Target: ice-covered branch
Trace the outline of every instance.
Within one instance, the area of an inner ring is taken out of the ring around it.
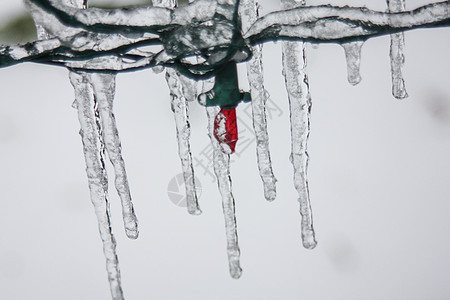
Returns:
[[[245,34],[241,32],[238,24],[233,22],[234,7],[224,0],[218,1],[199,0],[173,9],[156,7],[140,7],[121,9],[108,9],[92,8],[84,10],[67,6],[53,0],[28,0],[35,17],[42,24],[46,24],[46,29],[54,39],[26,44],[0,48],[0,67],[5,67],[16,63],[28,61],[46,63],[57,61],[73,68],[101,70],[103,68],[88,63],[82,64],[69,59],[89,54],[89,58],[97,58],[112,55],[117,57],[126,50],[146,44],[156,44],[164,46],[165,51],[159,56],[160,60],[152,61],[147,58],[140,59],[130,65],[122,58],[117,60],[121,66],[108,69],[120,72],[135,68],[152,67],[163,62],[170,65],[189,56],[203,54],[209,51],[237,50],[251,44],[259,44],[270,40],[289,39],[312,40],[316,42],[340,42],[350,39],[365,39],[379,35],[385,35],[421,27],[450,26],[449,1],[430,4],[411,11],[399,12],[377,12],[366,8],[323,6],[302,7],[274,12],[256,20]],[[214,69],[214,64],[204,59],[197,68]],[[246,59],[249,55],[245,55],[240,58],[229,57],[236,60]],[[242,33],[244,38],[238,38]]]
[[[317,42],[336,42],[347,39],[365,39],[371,36],[382,35],[422,27],[443,25],[450,26],[449,1],[426,5],[411,11],[394,13],[374,11],[366,8],[348,7],[337,7],[328,5],[304,7],[270,13],[256,22],[244,36],[253,43],[259,43],[265,40],[271,40],[283,38],[290,38],[308,40],[313,40]]]
[[[53,38],[46,40],[41,40],[30,43],[20,45],[0,46],[0,67],[6,67],[25,62],[32,62],[61,65],[74,69],[107,71],[120,72],[153,67],[157,65],[171,65],[170,61],[171,57],[162,55],[162,52],[154,53],[132,49],[133,47],[146,46],[146,42],[136,44],[129,47],[125,46],[118,47],[108,51],[99,52],[91,50],[79,51],[75,51],[67,47],[62,45],[58,39]]]
[[[232,11],[225,5],[215,1],[203,0],[198,0],[187,5],[181,6],[176,9],[158,6],[145,6],[121,8],[110,9],[96,8],[89,8],[85,10],[80,10],[63,4],[57,1],[51,0],[27,0],[41,9],[55,16],[59,21],[67,26],[85,29],[85,30],[99,33],[122,32],[132,33],[151,32],[158,32],[161,30],[167,30],[169,26],[184,26],[193,23],[194,18],[196,22],[208,21],[212,19],[216,13],[227,16],[231,16]]]

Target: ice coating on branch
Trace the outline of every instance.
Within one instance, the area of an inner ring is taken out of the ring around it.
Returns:
[[[198,204],[198,200],[196,192],[195,180],[192,157],[190,149],[190,129],[188,105],[187,101],[182,92],[181,82],[179,78],[181,76],[175,69],[168,69],[166,72],[166,80],[169,86],[171,101],[171,107],[175,118],[177,135],[179,156],[181,161],[186,192],[187,206],[188,211],[190,214],[197,215],[202,214]]]
[[[360,71],[361,53],[361,49],[363,45],[364,41],[356,41],[352,42],[345,42],[340,44],[344,49],[345,53],[347,68],[348,82],[352,85],[357,85],[361,80]]]
[[[138,43],[145,41],[155,40],[157,36],[149,32],[135,33],[131,34],[124,32],[99,33],[86,31],[82,28],[64,24],[53,14],[41,8],[32,2],[32,0],[27,0],[26,3],[33,16],[36,23],[41,24],[49,35],[59,39],[61,43],[73,50],[81,51],[90,50],[98,52],[103,51],[107,51],[128,45]],[[75,10],[67,6],[63,6],[71,10]],[[77,11],[82,12],[85,10],[75,9]]]
[[[269,139],[267,129],[266,104],[268,94],[264,87],[264,83],[262,57],[262,46],[255,46],[251,48],[254,57],[247,63],[247,76],[250,88],[252,109],[253,127],[255,132],[257,157],[260,176],[263,182],[265,199],[272,202],[276,197],[276,179],[273,173],[269,147]],[[254,0],[241,0],[241,9],[240,13],[242,22],[242,27],[244,32],[248,30],[253,23],[258,19],[258,3]]]
[[[194,18],[198,23],[212,19],[217,12],[231,21],[234,10],[234,4],[237,0],[222,0],[218,1],[202,0],[197,0],[193,2],[174,9],[176,1],[172,0],[153,1],[154,6],[143,6],[111,9],[97,8],[94,7],[83,10],[77,9],[55,0],[27,0],[35,5],[50,11],[50,9],[52,14],[56,15],[60,22],[83,28],[83,29],[95,32],[106,32],[119,31],[127,29],[130,32],[137,32],[145,30],[152,30],[161,26],[172,25],[189,25]]]
[[[123,220],[126,233],[129,238],[136,239],[138,236],[138,225],[132,202],[124,161],[121,152],[121,144],[115,119],[113,112],[113,103],[115,91],[115,75],[104,73],[89,73],[89,82],[92,86],[98,107],[99,118],[101,122],[101,127],[102,135],[109,158],[114,168],[115,176],[115,186],[121,200]]]
[[[391,41],[390,48],[391,73],[392,83],[392,93],[395,98],[399,99],[403,99],[408,97],[405,87],[402,71],[404,63],[404,56],[403,51],[405,43],[404,39],[404,35],[403,31],[398,33],[395,33],[390,36]],[[388,7],[390,12],[400,12],[405,10],[405,0],[387,0]]]
[[[102,138],[101,123],[98,108],[98,103],[95,101],[94,92],[86,73],[70,72],[70,80],[75,90],[76,104],[78,111],[78,116],[81,127],[80,134],[82,139],[89,185],[91,200],[94,206],[98,222],[98,226],[103,245],[103,249],[106,259],[106,265],[111,292],[113,299],[119,300],[123,299],[118,261],[116,250],[116,243],[112,232],[110,220],[109,202],[107,196],[108,183],[106,171],[104,167],[104,143]]]
[[[153,7],[166,8],[171,9],[175,8],[178,4],[178,1],[176,0],[152,0],[152,3]]]
[[[214,136],[214,121],[216,116],[219,112],[219,107],[212,106],[210,107],[206,107],[208,118],[208,131],[211,142],[213,146],[213,161],[214,171],[218,181],[218,185],[222,200],[223,211],[225,220],[225,226],[227,242],[227,252],[229,264],[229,269],[231,277],[237,279],[241,276],[242,270],[240,266],[240,251],[238,243],[237,230],[235,214],[235,204],[232,192],[232,185],[230,175],[230,156],[222,152],[220,145]]]
[[[42,63],[56,63],[80,70],[100,70],[123,71],[154,67],[158,65],[172,65],[176,56],[197,55],[202,51],[216,47],[223,47],[232,43],[231,37],[234,29],[231,20],[234,12],[233,1],[219,1],[200,0],[172,9],[153,7],[143,7],[108,9],[90,9],[84,10],[70,8],[71,1],[26,0],[36,22],[45,28],[47,33],[59,39],[61,45],[46,45],[42,43],[38,49],[35,43],[9,47],[0,45],[0,68],[26,61]],[[303,7],[271,13],[257,20],[244,35],[245,43],[249,45],[260,44],[268,40],[275,40],[285,37],[328,42],[332,41],[341,42],[348,38],[362,39],[420,27],[450,26],[450,2],[446,1],[426,5],[411,11],[396,13],[376,12],[366,8],[338,7],[327,6]],[[127,55],[130,49],[137,48],[144,44],[156,44],[163,45],[170,50],[143,56]],[[220,12],[227,20],[217,17]],[[163,17],[149,18],[161,13]],[[77,8],[85,7],[78,3]],[[75,15],[83,16],[78,20]],[[196,39],[197,43],[192,43],[192,39]],[[15,55],[10,54],[12,48]]]
[[[287,37],[320,41],[337,41],[351,37],[360,37],[386,34],[394,29],[410,29],[441,22],[449,22],[450,18],[449,9],[450,3],[446,1],[426,5],[412,11],[407,11],[400,13],[393,14],[375,11],[359,7],[338,7],[327,5],[304,7],[299,7],[294,9],[283,11],[273,12],[257,20],[244,36],[245,39],[249,38],[251,42],[256,41],[261,42],[265,40],[270,40],[279,37]]]
[[[307,175],[307,171],[309,159],[307,151],[307,146],[310,130],[311,99],[306,71],[306,65],[305,46],[303,42],[286,41],[282,43],[283,70],[290,107],[291,137],[291,154],[290,159],[294,169],[294,184],[299,196],[298,200],[300,205],[301,223],[301,233],[303,246],[308,249],[313,249],[317,244],[313,227],[312,215]],[[290,0],[284,0],[281,5],[286,9],[298,4]]]

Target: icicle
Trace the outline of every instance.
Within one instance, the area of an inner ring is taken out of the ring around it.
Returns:
[[[305,45],[301,42],[286,41],[282,43],[283,73],[285,80],[290,106],[291,137],[292,139],[290,159],[294,169],[294,185],[299,195],[300,213],[302,217],[301,226],[301,230],[303,246],[308,249],[313,249],[317,244],[313,227],[312,213],[310,204],[309,191],[307,176],[307,172],[309,157],[307,151],[307,146],[310,130],[311,99],[309,89],[308,78],[305,70],[306,66]],[[289,0],[283,0],[283,8],[290,8],[296,3]]]
[[[258,166],[260,174],[264,187],[264,193],[266,200],[273,201],[276,197],[276,179],[273,173],[269,148],[269,141],[267,129],[266,106],[267,97],[264,85],[262,57],[262,46],[256,46],[251,48],[253,55],[252,59],[247,64],[247,75],[252,99],[251,103],[252,107],[253,126],[256,138],[256,145]],[[242,0],[242,9],[241,14],[243,30],[245,33],[256,20],[258,16],[257,9],[258,11],[256,0]]]
[[[179,74],[179,79],[181,83],[182,91],[184,97],[187,101],[191,102],[197,99],[199,95],[199,87],[200,89],[199,83],[197,80],[190,78],[181,74]],[[195,62],[198,62],[197,58]]]
[[[108,184],[106,171],[104,167],[104,145],[103,143],[98,105],[93,94],[93,90],[86,73],[70,72],[70,79],[75,91],[79,119],[81,127],[80,134],[82,139],[89,185],[91,200],[94,206],[98,222],[100,235],[103,243],[103,249],[106,259],[106,264],[112,297],[118,300],[123,299],[123,294],[121,286],[120,273],[118,263],[118,258],[116,252],[116,243],[111,228],[110,219],[109,202],[107,196],[107,192]]]
[[[99,115],[101,122],[103,137],[108,155],[111,162],[114,167],[115,175],[115,186],[121,200],[123,220],[126,233],[129,238],[136,239],[139,235],[137,220],[133,207],[124,161],[121,154],[121,143],[119,137],[115,119],[113,112],[113,104],[115,89],[115,75],[104,73],[89,73],[89,81],[93,88],[98,107]]]
[[[392,34],[390,36],[391,41],[390,48],[391,72],[392,84],[392,93],[395,98],[399,99],[403,99],[408,97],[405,87],[402,71],[404,63],[404,56],[403,52],[404,44],[404,35],[403,31],[398,33]],[[405,0],[387,0],[388,7],[390,12],[400,12],[405,10]]]
[[[362,41],[356,41],[352,42],[347,42],[341,43],[342,47],[344,48],[347,65],[348,78],[348,82],[352,85],[356,85],[361,82],[360,70],[361,50],[362,46],[364,42]]]
[[[214,136],[214,120],[219,111],[219,107],[213,106],[206,108],[208,117],[208,130],[210,139],[214,149],[213,156],[214,171],[218,181],[219,192],[221,193],[227,241],[227,250],[229,265],[229,269],[231,277],[237,279],[241,276],[242,271],[239,258],[240,252],[238,242],[236,221],[235,214],[235,204],[232,192],[232,185],[229,172],[230,166],[230,159],[229,155],[223,153],[218,142]]]
[[[181,82],[179,78],[180,74],[174,69],[167,69],[166,74],[166,80],[169,87],[171,99],[171,106],[175,116],[179,156],[180,156],[185,184],[188,213],[195,215],[201,214],[201,210],[199,208],[195,185],[195,179],[192,158],[189,141],[190,137],[190,129],[188,104],[182,92]]]
[[[94,206],[97,218],[99,230],[103,245],[103,250],[106,260],[106,265],[112,298],[116,300],[124,300],[121,285],[120,273],[116,251],[116,243],[112,232],[110,220],[110,211],[108,197],[108,181],[103,158],[105,146],[103,140],[99,109],[100,104],[96,100],[93,89],[88,73],[74,72],[70,71],[70,79],[75,91],[75,100],[72,106],[78,110],[78,116],[81,127],[80,134],[82,138],[91,201]],[[46,27],[48,23],[41,23],[40,12],[31,8],[32,15],[35,20],[39,39],[51,39]],[[87,4],[87,0],[80,1],[64,0],[61,4],[81,8],[86,8]],[[137,237],[137,228],[135,227],[135,232]],[[104,91],[110,94],[113,91]]]
[[[190,149],[190,134],[189,113],[187,99],[183,94],[184,91],[191,91],[195,89],[195,87],[189,87],[193,82],[187,79],[181,80],[182,75],[174,69],[170,68],[166,70],[166,80],[169,87],[171,99],[171,107],[175,118],[178,143],[178,150],[181,162],[185,184],[187,207],[189,214],[196,215],[202,214],[198,204],[198,199],[196,191],[194,171],[192,159],[192,155]],[[153,6],[169,8],[173,8],[177,6],[178,2],[177,0],[153,0]],[[189,100],[193,101],[197,97],[195,93],[192,96],[189,92]]]

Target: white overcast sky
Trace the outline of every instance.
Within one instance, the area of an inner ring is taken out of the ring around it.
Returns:
[[[124,291],[127,299],[384,299],[450,299],[450,255],[450,28],[407,31],[405,54],[406,59],[404,76],[410,97],[403,101],[395,100],[390,93],[389,37],[372,38],[363,47],[361,70],[363,81],[355,87],[348,85],[343,49],[336,45],[308,46],[308,68],[313,104],[309,147],[310,161],[309,176],[311,199],[318,247],[311,251],[302,248],[300,240],[300,219],[289,159],[290,141],[288,104],[282,76],[280,44],[267,44],[264,51],[266,86],[278,110],[269,121],[270,149],[277,179],[278,197],[273,203],[266,203],[257,170],[254,141],[231,165],[243,271],[241,280],[229,278],[223,220],[219,195],[216,185],[200,166],[195,170],[202,187],[200,202],[203,214],[194,218],[168,200],[167,189],[168,182],[181,171],[175,136],[175,127],[164,77],[149,70],[119,75],[115,111],[141,234],[137,241],[127,240],[122,227],[119,201],[111,183],[110,193],[113,227],[117,241]],[[1,299],[110,299],[104,260],[94,212],[90,203],[76,111],[71,107],[74,95],[64,68],[25,64],[0,70],[0,287]],[[191,103],[192,143],[193,156],[202,160],[202,152],[208,145],[205,112],[197,103]],[[21,1],[1,0],[0,19],[4,21],[25,10]],[[385,0],[373,1],[320,1],[337,5],[355,5],[384,10]],[[241,128],[252,123],[240,106]],[[265,13],[278,7],[268,0],[263,3]],[[408,10],[421,5],[426,1],[407,1]],[[252,138],[248,131],[241,139]],[[108,168],[112,183],[114,173]]]

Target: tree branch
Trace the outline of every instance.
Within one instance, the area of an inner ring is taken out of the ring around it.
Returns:
[[[244,36],[251,44],[255,44],[270,40],[289,38],[305,40],[311,40],[317,42],[337,42],[349,39],[366,39],[370,37],[382,35],[424,27],[450,26],[450,3],[446,1],[426,5],[411,11],[392,13],[375,11],[365,8],[322,6],[300,7],[284,11],[273,12],[257,20]]]
[[[374,11],[366,8],[323,6],[300,7],[271,13],[257,20],[244,35],[237,21],[233,19],[235,8],[226,1],[198,0],[192,3],[172,9],[156,7],[143,7],[110,9],[90,8],[84,10],[66,6],[54,0],[28,0],[32,9],[51,35],[57,37],[49,40],[41,40],[22,45],[0,47],[0,68],[23,62],[54,63],[61,64],[67,67],[88,70],[108,70],[120,72],[160,65],[172,66],[182,69],[188,73],[196,72],[200,75],[213,71],[225,61],[216,58],[227,53],[225,60],[243,61],[249,58],[248,46],[281,39],[294,39],[312,41],[318,43],[341,42],[352,40],[364,40],[374,36],[384,35],[424,27],[450,26],[450,1],[426,5],[411,11],[392,13]],[[157,54],[127,56],[127,52],[144,45],[162,45],[165,50]],[[194,65],[182,61],[189,56],[201,56],[201,63]],[[248,54],[239,55],[242,51]]]

